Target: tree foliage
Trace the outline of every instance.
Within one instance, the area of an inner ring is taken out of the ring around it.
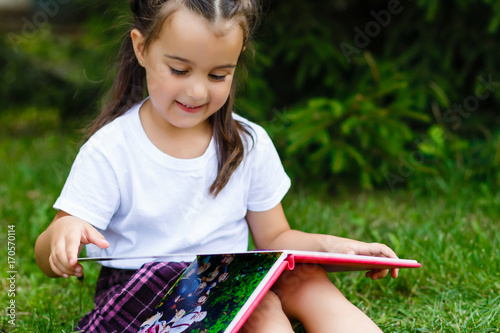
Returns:
[[[400,1],[392,0],[308,2],[291,0],[286,2],[274,0],[268,4],[258,47],[265,61],[257,61],[259,78],[267,84],[247,92],[246,98],[255,101],[267,91],[273,91],[273,97],[254,109],[247,108],[259,120],[265,119],[293,176],[306,181],[327,182],[334,186],[340,178],[355,181],[364,188],[404,185],[427,177],[444,179],[460,165],[471,176],[464,180],[487,178],[491,180],[499,161],[482,159],[481,171],[464,167],[475,165],[473,158],[478,154],[478,141],[483,143],[498,154],[497,139],[500,78],[496,77],[499,68],[498,47],[500,13],[497,1]],[[433,142],[429,133],[437,127],[442,129],[445,154],[439,156],[422,149],[422,142]]]
[[[448,173],[463,170],[465,180],[488,180],[498,184],[494,171],[499,167],[499,159],[484,156],[500,156],[497,110],[500,104],[499,51],[500,2],[493,0],[417,0],[336,0],[324,1],[274,0],[263,2],[263,19],[256,37],[256,56],[244,58],[248,71],[239,71],[240,82],[236,111],[266,126],[275,141],[290,174],[297,180],[326,182],[333,188],[339,180],[357,183],[364,188],[405,185],[428,177],[445,180]],[[127,14],[127,2],[78,1],[73,2],[65,12],[78,26],[77,33],[65,34],[49,23],[15,45],[6,36],[0,48],[0,64],[9,83],[0,92],[6,106],[50,104],[60,108],[65,117],[75,115],[79,117],[97,109],[98,98],[109,85],[116,51],[125,31],[123,21]],[[442,133],[440,141],[431,134]],[[68,20],[60,22],[54,18],[54,23],[68,24]],[[82,15],[69,15],[69,9]]]

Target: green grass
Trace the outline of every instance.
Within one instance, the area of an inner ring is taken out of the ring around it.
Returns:
[[[300,195],[293,195],[285,201],[289,219],[294,227],[309,231],[335,234],[371,242],[375,241],[388,244],[402,257],[418,259],[422,264],[422,268],[414,270],[402,270],[398,280],[368,281],[356,273],[332,274],[332,279],[350,300],[361,308],[387,332],[498,332],[500,325],[500,236],[498,238],[500,195],[494,195],[484,186],[475,190],[466,188],[456,189],[455,193],[440,193],[415,196],[406,191],[370,193],[341,198],[321,199]]]
[[[423,265],[420,269],[402,270],[397,280],[387,279],[372,282],[359,273],[332,273],[331,278],[350,300],[368,314],[385,332],[498,332],[500,325],[500,242],[499,234],[500,196],[483,185],[472,188],[456,188],[451,192],[440,191],[421,193],[404,190],[349,194],[332,197],[306,190],[294,190],[284,200],[285,210],[292,226],[310,232],[330,233],[371,242],[382,242],[392,246],[401,257],[418,259]],[[75,279],[48,279],[38,269],[33,258],[33,249],[36,238],[49,224],[55,213],[51,207],[59,193],[78,149],[77,138],[60,131],[59,126],[44,118],[40,120],[32,114],[26,113],[21,116],[9,114],[0,117],[0,160],[0,247],[3,262],[0,266],[0,281],[3,290],[8,291],[7,238],[8,226],[16,226],[16,248],[16,328],[11,327],[3,311],[11,299],[5,291],[0,294],[0,332],[71,332],[81,316],[93,307],[93,290],[98,272],[97,264],[86,264],[86,278],[82,285]]]

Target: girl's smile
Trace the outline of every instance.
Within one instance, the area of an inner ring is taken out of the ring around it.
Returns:
[[[176,101],[175,101],[180,108],[184,111],[188,113],[195,114],[201,111],[206,104],[201,105],[197,106],[193,106],[181,103],[182,102]]]

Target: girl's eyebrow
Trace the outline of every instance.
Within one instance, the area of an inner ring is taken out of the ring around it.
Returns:
[[[188,59],[173,55],[165,54],[165,57],[175,60],[176,60],[187,63],[191,65],[193,64],[193,62],[189,60]]]
[[[173,55],[165,54],[165,58],[166,57],[170,59],[177,60],[191,65],[195,64],[190,60],[177,56]],[[225,64],[227,65],[223,65],[215,67],[214,69],[234,68],[236,68],[236,65],[232,64]]]

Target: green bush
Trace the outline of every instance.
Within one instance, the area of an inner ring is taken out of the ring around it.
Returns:
[[[407,179],[413,187],[417,186],[422,190],[432,191],[437,187],[446,193],[452,192],[454,188],[473,185],[479,183],[487,184],[492,190],[496,190],[500,185],[500,177],[498,171],[500,164],[500,132],[486,134],[487,139],[475,139],[465,140],[452,132],[443,130],[439,125],[432,125],[428,132],[428,138],[424,141],[419,142],[418,148],[414,153],[413,158],[408,158],[405,165],[406,171],[411,179]],[[433,177],[425,177],[420,173],[411,174],[414,169],[424,166],[430,170]],[[394,174],[391,179],[394,184],[405,180],[399,176]]]
[[[478,168],[473,156],[479,154],[477,147],[489,143],[497,121],[496,111],[499,107],[500,79],[495,76],[500,66],[496,56],[499,52],[500,3],[492,1],[427,1],[407,2],[392,0],[309,2],[290,0],[285,4],[278,1],[267,4],[258,51],[267,56],[266,61],[257,61],[257,77],[268,85],[249,88],[243,101],[259,99],[263,92],[272,91],[273,97],[263,99],[260,106],[253,105],[251,116],[260,121],[265,120],[293,177],[308,184],[325,182],[333,188],[341,177],[343,182],[353,181],[365,188],[406,185],[411,182],[439,177],[446,183],[449,169],[445,172],[443,166],[456,167],[455,173],[462,172],[478,180],[490,178],[486,173],[495,163],[483,160],[489,167]],[[447,144],[452,152],[438,156],[424,156],[421,162],[411,164],[411,176],[400,170],[419,152],[419,144],[432,139],[428,133],[437,126],[447,133]]]
[[[310,99],[305,106],[300,106],[289,111],[286,117],[290,124],[285,131],[287,141],[286,154],[289,159],[306,162],[288,166],[294,173],[306,179],[312,176],[316,179],[336,179],[332,176],[347,176],[353,178],[359,177],[359,183],[366,189],[371,189],[375,184],[385,181],[384,175],[398,163],[398,158],[410,141],[415,139],[415,135],[407,123],[415,120],[428,122],[430,117],[415,109],[411,89],[402,75],[393,72],[392,77],[382,80],[376,86],[366,83],[362,90],[355,91],[343,101],[320,97]]]

